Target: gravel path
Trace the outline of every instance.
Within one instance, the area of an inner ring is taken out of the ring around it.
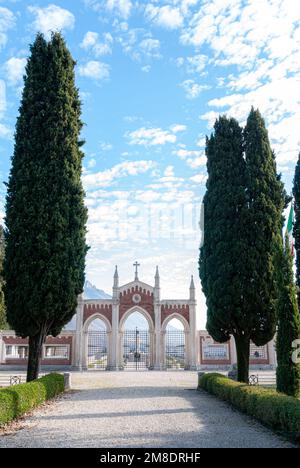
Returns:
[[[197,374],[192,372],[132,372],[114,373],[102,372],[95,373],[91,372],[82,374],[76,373],[72,374],[73,385],[77,390],[66,395],[57,401],[34,412],[34,414],[21,423],[22,429],[0,436],[0,448],[9,447],[148,447],[177,448],[232,447],[293,447],[290,443],[282,439],[249,418],[231,409],[228,405],[205,393],[196,391]]]

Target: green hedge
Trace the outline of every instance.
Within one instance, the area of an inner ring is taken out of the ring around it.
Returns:
[[[1,426],[31,410],[47,400],[54,397],[64,391],[64,375],[52,373],[32,382],[17,385],[2,389],[0,389],[0,426]]]
[[[220,398],[229,402],[238,409],[253,417],[274,430],[283,433],[289,437],[294,439],[300,442],[300,400],[277,392],[275,390],[263,388],[256,386],[250,386],[236,382],[220,374],[214,373],[210,374],[205,374],[199,377],[199,387],[215,395]]]

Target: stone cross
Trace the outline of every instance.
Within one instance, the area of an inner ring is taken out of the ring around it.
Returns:
[[[136,261],[133,265],[135,268],[135,281],[138,281],[138,267],[141,265]]]

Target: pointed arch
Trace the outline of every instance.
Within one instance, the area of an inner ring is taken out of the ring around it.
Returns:
[[[177,312],[174,312],[166,317],[162,324],[162,331],[165,332],[168,324],[172,319],[177,319],[182,323],[185,332],[189,332],[190,331],[190,327],[188,322],[187,321],[182,315]]]
[[[154,332],[154,324],[152,319],[150,315],[146,310],[139,306],[133,306],[133,307],[127,310],[122,317],[119,322],[119,331],[123,331],[125,322],[129,316],[133,313],[137,312],[141,314],[147,321],[149,328],[149,332]]]
[[[105,316],[98,312],[94,312],[96,313],[92,315],[85,321],[83,329],[83,332],[88,332],[88,329],[90,325],[93,321],[97,319],[101,320],[105,324],[106,328],[106,332],[109,333],[113,330],[109,321]]]

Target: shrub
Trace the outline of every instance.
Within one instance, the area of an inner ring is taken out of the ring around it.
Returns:
[[[36,407],[47,400],[54,397],[64,391],[64,375],[52,373],[32,382],[9,387],[0,390],[0,426],[22,415]]]
[[[233,381],[222,375],[215,373],[205,374],[199,377],[199,388],[203,389],[230,403],[236,408],[257,419],[265,425],[294,439],[300,442],[300,400],[277,392],[275,390],[258,387],[253,387]]]

